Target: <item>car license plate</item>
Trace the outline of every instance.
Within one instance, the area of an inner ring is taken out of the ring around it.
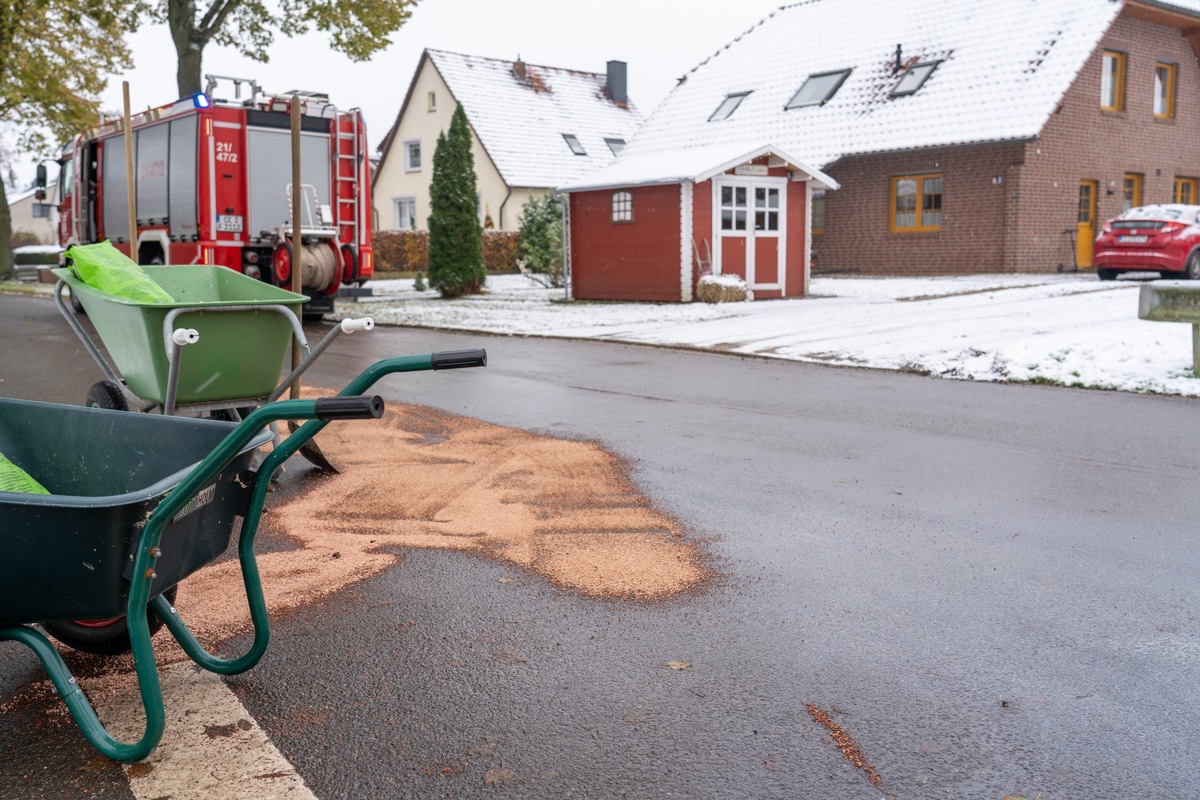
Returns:
[[[216,229],[219,232],[242,233],[243,229],[243,216],[239,215],[217,215]],[[1143,241],[1146,237],[1142,237]]]
[[[1148,242],[1148,235],[1123,235],[1118,237],[1118,243],[1140,244]]]

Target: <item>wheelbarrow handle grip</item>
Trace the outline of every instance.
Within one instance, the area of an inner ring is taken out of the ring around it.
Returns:
[[[469,349],[467,350],[445,351],[432,353],[430,357],[433,370],[451,369],[486,366],[487,360],[485,349]]]
[[[385,405],[383,399],[377,395],[372,396],[340,396],[319,399],[315,401],[314,417],[319,420],[354,419],[379,419],[383,414]]]

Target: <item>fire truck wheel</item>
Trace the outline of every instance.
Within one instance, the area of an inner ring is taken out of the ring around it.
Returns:
[[[290,282],[292,266],[292,248],[290,243],[285,242],[276,247],[273,254],[272,261],[273,270],[276,284],[280,286],[286,286]]]
[[[64,644],[76,650],[97,655],[114,655],[130,651],[132,647],[129,637],[126,618],[123,616],[108,620],[66,621],[41,624],[47,632]],[[163,623],[156,613],[148,608],[147,619],[149,632],[152,636],[162,627]],[[162,593],[173,606],[177,593],[177,586],[172,586]]]
[[[124,396],[119,387],[110,382],[102,381],[94,384],[88,391],[86,405],[90,407],[122,411],[128,411],[128,405]]]
[[[344,266],[342,274],[342,283],[348,285],[355,283],[358,279],[359,275],[359,269],[358,256],[355,249],[352,245],[346,244],[341,246],[341,253]]]

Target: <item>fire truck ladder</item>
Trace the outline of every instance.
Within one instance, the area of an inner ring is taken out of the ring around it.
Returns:
[[[360,199],[358,178],[361,165],[359,109],[353,108],[345,116],[349,123],[350,130],[343,133],[340,114],[337,126],[337,159],[336,172],[337,204],[336,219],[341,228],[350,227],[352,240],[356,246],[362,244],[359,214]]]

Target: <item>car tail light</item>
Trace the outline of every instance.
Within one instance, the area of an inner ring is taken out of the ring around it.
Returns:
[[[1160,232],[1164,234],[1173,234],[1177,233],[1185,227],[1183,224],[1176,222],[1168,222],[1161,228]]]
[[[1102,226],[1102,234],[1111,234],[1112,228],[1110,222],[1105,221]]]

